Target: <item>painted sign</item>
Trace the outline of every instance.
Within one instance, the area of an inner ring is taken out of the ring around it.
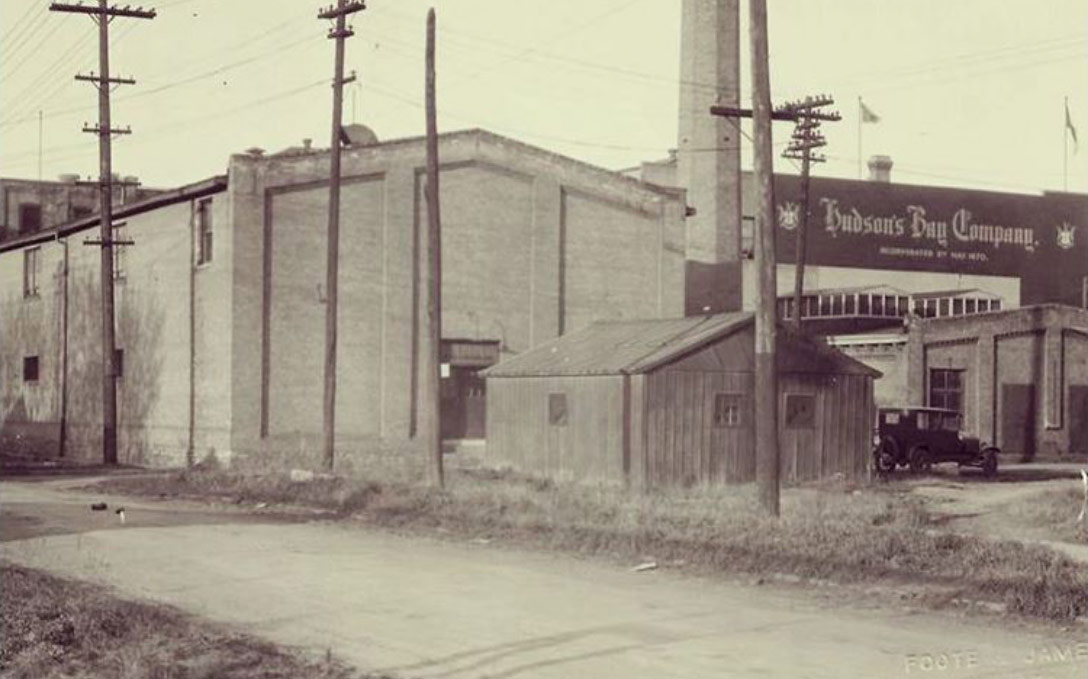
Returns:
[[[1071,194],[1028,195],[858,181],[814,178],[811,185],[807,244],[808,262],[817,265],[944,272],[1021,277],[1022,303],[1057,302],[1080,305],[1084,277],[1088,275],[1088,249],[1084,232],[1088,213],[1088,196]],[[794,175],[777,175],[776,186],[779,261],[793,262],[795,234],[801,221],[800,180]]]

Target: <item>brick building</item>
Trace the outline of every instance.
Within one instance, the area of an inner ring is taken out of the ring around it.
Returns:
[[[122,235],[136,244],[118,248],[116,261],[118,342],[124,373],[118,380],[121,460],[174,465],[214,452],[222,458],[255,455],[305,455],[321,448],[328,153],[305,146],[277,154],[233,155],[226,174],[117,209]],[[448,438],[482,436],[484,395],[475,370],[597,320],[680,316],[683,311],[685,240],[683,191],[660,188],[479,130],[441,135],[443,235],[443,354],[451,372],[444,386]],[[399,450],[413,445],[416,432],[418,352],[414,338],[420,319],[419,266],[427,212],[422,193],[425,144],[419,138],[377,143],[371,134],[345,150],[342,202],[337,446],[345,462],[355,450]],[[22,236],[0,245],[0,402],[6,446],[19,437],[65,445],[68,454],[97,457],[100,421],[98,251],[79,244],[98,222],[86,216],[56,228]]]
[[[98,185],[80,181],[77,174],[60,175],[59,181],[43,181],[12,178],[0,178],[0,242],[13,239],[66,223],[98,212],[100,199]],[[116,177],[119,184],[113,191],[113,204],[122,205],[137,202],[158,194],[163,191],[139,187],[137,177]]]
[[[1056,459],[1088,455],[1088,311],[1064,305],[1034,305],[1012,310],[942,318],[912,318],[907,328],[831,337],[830,342],[857,359],[885,373],[876,383],[875,395],[878,405],[912,404],[954,408],[964,414],[966,429],[997,445],[1014,459]]]

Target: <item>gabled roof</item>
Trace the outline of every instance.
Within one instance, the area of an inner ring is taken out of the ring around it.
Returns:
[[[546,343],[500,363],[482,372],[485,377],[611,375],[646,373],[685,356],[753,324],[754,316],[749,311],[715,315],[681,318],[599,322]],[[791,356],[778,364],[788,371],[812,371],[880,375],[880,373],[819,341],[793,333],[780,326],[779,335]]]

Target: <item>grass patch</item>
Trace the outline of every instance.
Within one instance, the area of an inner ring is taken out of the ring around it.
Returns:
[[[621,488],[565,485],[502,473],[463,470],[450,473],[445,491],[411,484],[333,477],[293,483],[285,474],[255,475],[212,470],[183,472],[155,477],[109,479],[100,488],[114,492],[172,496],[196,496],[259,502],[290,502],[359,517],[374,525],[399,529],[435,531],[459,537],[495,539],[533,547],[630,559],[680,562],[722,573],[781,574],[840,582],[925,582],[954,587],[960,596],[1004,603],[1012,613],[1067,621],[1088,613],[1088,574],[1082,566],[1049,549],[945,533],[934,529],[920,499],[827,483],[817,488],[794,488],[783,491],[781,519],[769,519],[756,511],[755,490],[752,486],[709,487],[646,493],[629,492]]]
[[[1044,531],[1049,539],[1088,544],[1088,522],[1076,520],[1084,500],[1084,492],[1080,486],[1071,486],[1066,488],[1050,489],[1032,496],[1029,501],[1020,502],[1001,507],[1002,512],[1008,515],[1013,520],[1028,526]]]
[[[0,673],[13,679],[69,676],[172,679],[254,679],[259,678],[348,679],[360,675],[330,657],[322,661],[310,660],[293,651],[195,619],[171,607],[120,600],[104,588],[57,577],[42,572],[5,563],[0,565],[0,592],[5,610],[0,620]]]

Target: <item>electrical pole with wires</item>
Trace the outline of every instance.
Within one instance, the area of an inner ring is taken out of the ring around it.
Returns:
[[[766,513],[775,517],[779,516],[780,474],[776,350],[776,334],[777,314],[772,135],[771,126],[773,112],[771,107],[768,48],[767,0],[750,0],[750,36],[754,143],[753,174],[756,194],[755,217],[755,236],[756,292],[754,358],[754,394],[756,477],[760,503]]]
[[[810,181],[811,163],[826,162],[824,155],[812,153],[815,149],[825,146],[827,142],[819,129],[820,123],[825,120],[836,121],[841,119],[840,114],[822,112],[818,109],[834,104],[834,100],[825,94],[815,97],[810,96],[801,101],[788,103],[780,108],[797,115],[797,120],[790,144],[783,154],[786,159],[801,159],[801,193],[800,219],[797,229],[795,257],[795,279],[793,301],[793,318],[796,330],[800,332],[802,328],[802,306],[808,225],[810,210]]]
[[[74,79],[93,83],[98,90],[99,120],[96,126],[84,125],[83,131],[99,136],[99,150],[100,232],[98,241],[86,241],[86,244],[99,246],[101,250],[100,264],[103,368],[102,397],[102,452],[104,464],[117,464],[116,351],[115,342],[114,277],[114,247],[122,245],[131,245],[130,241],[115,241],[113,236],[112,199],[114,184],[112,173],[112,137],[116,134],[131,134],[130,128],[120,129],[111,127],[110,89],[112,85],[135,84],[135,79],[110,77],[109,48],[109,24],[117,17],[151,19],[156,17],[155,10],[107,5],[107,0],[98,0],[97,5],[51,3],[49,11],[87,14],[99,27],[99,74],[76,75]]]
[[[339,234],[341,172],[341,146],[346,138],[342,128],[343,86],[355,79],[354,74],[350,78],[344,79],[345,39],[355,34],[346,23],[346,16],[366,9],[365,3],[360,0],[337,0],[337,4],[319,12],[318,19],[334,20],[335,24],[328,34],[329,38],[335,40],[335,62],[334,66],[330,161],[330,184],[328,210],[326,291],[326,322],[323,413],[323,463],[325,468],[332,471],[335,461],[335,411],[336,393]]]

